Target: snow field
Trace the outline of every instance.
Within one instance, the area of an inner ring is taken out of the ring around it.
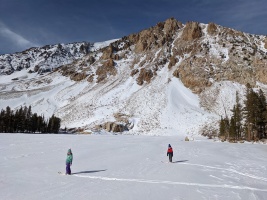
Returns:
[[[110,135],[50,135],[0,134],[0,148],[2,157],[0,179],[0,199],[65,199],[170,199],[229,199],[233,200],[240,199],[264,199],[267,194],[267,189],[266,145],[245,143],[246,144],[235,144],[216,142],[199,137],[193,141],[185,142],[183,136],[132,136]],[[65,172],[65,161],[68,148],[72,149],[74,156],[72,168],[73,176],[60,176],[57,171]],[[168,144],[171,144],[174,150],[174,163],[168,163],[166,153]]]

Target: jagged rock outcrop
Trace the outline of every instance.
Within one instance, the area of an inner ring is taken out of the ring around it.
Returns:
[[[217,28],[216,24],[215,24],[211,22],[211,23],[208,24],[207,31],[209,35],[213,35],[217,34]]]
[[[264,43],[265,41],[265,45],[264,46],[266,50],[267,48],[267,38],[266,36]]]
[[[171,56],[170,59],[168,66],[169,70],[170,69],[180,60],[177,58],[176,57],[176,56]]]
[[[97,71],[96,69],[97,80],[98,83],[102,81],[107,77],[109,76],[107,75],[111,75],[115,76],[117,73],[113,59],[110,59],[105,62],[104,63],[102,66],[98,67]]]
[[[198,22],[187,22],[183,31],[183,32],[182,36],[183,40],[188,41],[192,41],[192,40],[200,38],[202,36],[202,32],[201,27],[200,27]]]
[[[118,132],[122,132],[128,129],[127,128],[125,125],[114,122],[108,122],[106,123],[102,126],[100,127],[103,127],[106,131],[110,132],[114,132],[114,133]]]
[[[137,34],[133,34],[126,38],[133,44],[137,44],[135,46],[135,53],[139,53],[152,49],[153,47],[156,48],[162,47],[165,43],[172,40],[174,35],[178,29],[182,28],[182,23],[177,21],[173,18],[170,18],[164,22],[160,22],[155,26],[148,29],[144,30]]]
[[[94,57],[92,56],[91,55],[87,61],[89,64],[90,65],[94,63],[96,61]]]
[[[109,46],[103,49],[103,53],[101,57],[101,59],[106,60],[112,58],[113,52],[117,50],[116,49],[111,43]]]
[[[137,79],[137,84],[139,85],[143,85],[144,81],[145,82],[149,83],[153,76],[153,73],[151,69],[148,69],[142,68],[140,71],[139,75]]]

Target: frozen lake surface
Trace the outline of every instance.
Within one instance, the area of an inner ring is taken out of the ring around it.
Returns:
[[[1,153],[0,174],[0,199],[24,200],[37,200],[62,199],[66,200],[81,199],[109,200],[142,199],[188,199],[192,200],[207,199],[235,200],[242,199],[266,199],[267,193],[267,145],[246,143],[242,144],[235,144],[216,142],[200,137],[193,141],[185,142],[184,137],[174,136],[132,136],[110,135],[54,135],[0,134],[0,149]],[[71,176],[58,175],[58,171],[65,172],[65,161],[68,148],[72,149],[74,157]],[[172,145],[174,152],[173,163],[169,163],[166,153],[168,144]]]

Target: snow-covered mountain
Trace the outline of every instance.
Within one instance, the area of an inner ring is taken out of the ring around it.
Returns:
[[[84,42],[80,43],[63,44],[51,45],[47,45],[43,47],[39,48],[34,48],[34,47],[19,53],[11,54],[0,55],[0,75],[7,75],[11,74],[16,71],[20,71],[26,68],[30,72],[39,72],[37,73],[49,72],[58,67],[63,65],[68,64],[79,58],[81,58],[89,52],[90,48],[90,43]]]
[[[267,91],[266,67],[267,63],[267,40],[265,36],[252,35],[217,25],[213,23],[205,24],[194,22],[183,24],[172,18],[138,33],[129,35],[119,39],[96,44],[82,43],[50,46],[50,49],[37,48],[39,53],[27,60],[32,64],[22,65],[26,61],[26,57],[33,54],[34,49],[25,51],[27,56],[23,57],[25,53],[1,56],[0,94],[1,108],[8,106],[15,109],[23,105],[32,106],[34,112],[43,113],[48,116],[54,113],[62,119],[62,127],[75,128],[81,131],[94,131],[107,130],[119,131],[129,129],[124,133],[163,135],[170,135],[182,133],[193,134],[198,133],[209,124],[216,128],[216,123],[220,116],[231,115],[230,109],[234,106],[236,90],[243,96],[245,89],[245,84],[249,83],[254,87],[260,87],[263,91]]]

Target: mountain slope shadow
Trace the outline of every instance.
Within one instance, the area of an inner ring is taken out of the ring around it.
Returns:
[[[176,163],[187,162],[189,160],[178,160],[180,161],[175,161],[171,163]]]
[[[83,171],[72,173],[74,175],[75,174],[79,174],[90,173],[94,173],[99,172],[106,171],[106,169],[104,170],[95,170],[87,171]]]

